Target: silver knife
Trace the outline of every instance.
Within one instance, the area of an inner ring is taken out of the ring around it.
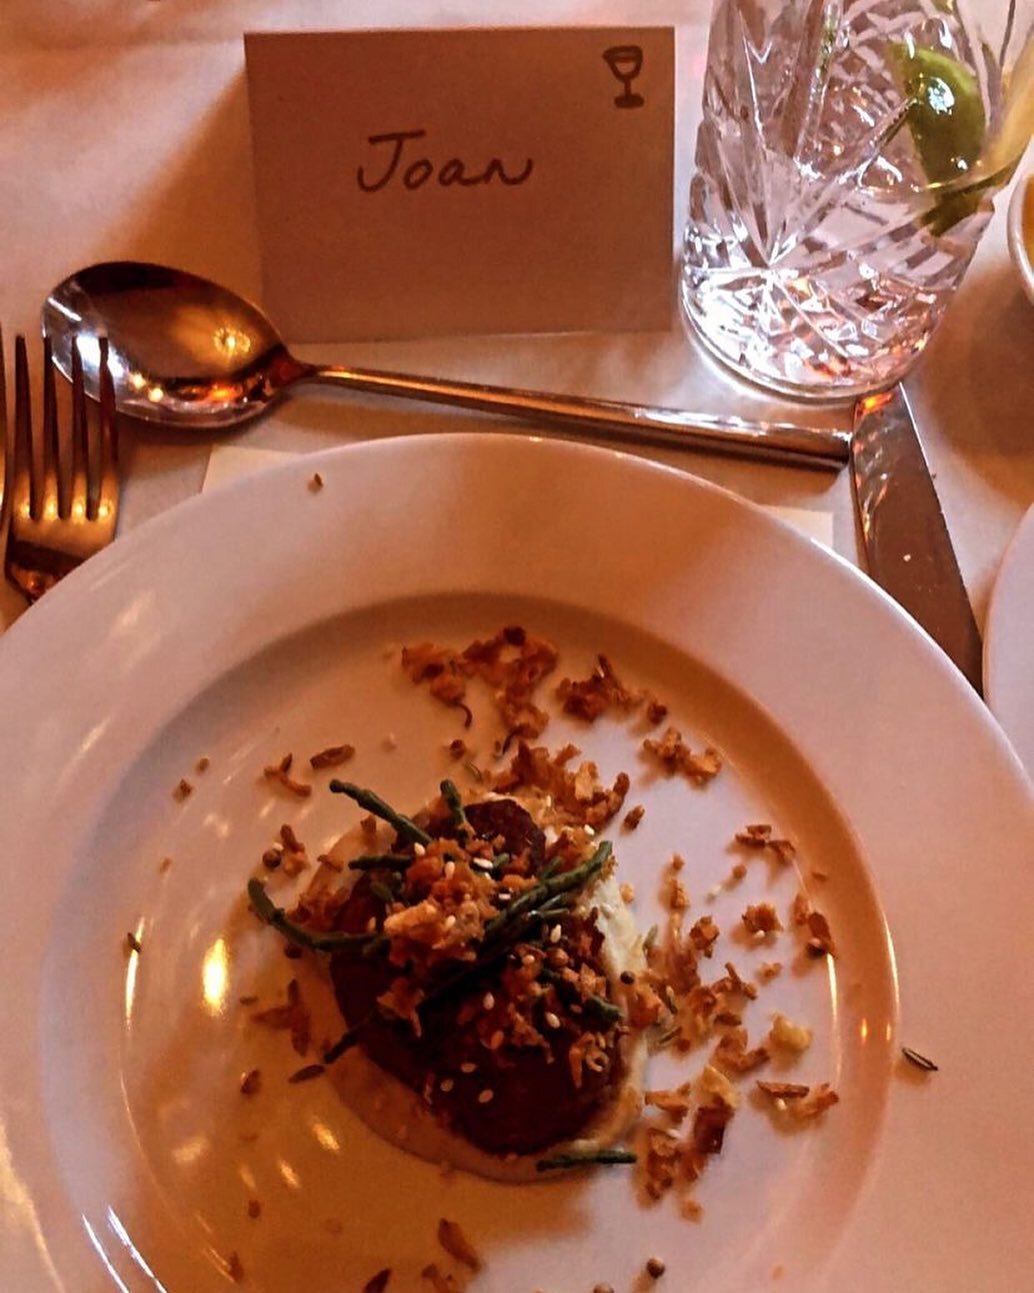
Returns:
[[[927,463],[903,388],[898,386],[887,392],[862,399],[856,406],[851,452],[853,486],[869,575],[918,621],[954,662],[978,693],[982,695],[982,644]]]

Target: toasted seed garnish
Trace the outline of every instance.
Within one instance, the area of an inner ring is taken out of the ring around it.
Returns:
[[[256,1094],[261,1089],[261,1071],[257,1068],[253,1068],[243,1075],[240,1082],[240,1089],[241,1093],[248,1096]]]
[[[325,1072],[325,1068],[324,1064],[315,1063],[304,1066],[297,1070],[288,1077],[288,1082],[294,1084],[311,1080],[320,1076]]]
[[[181,778],[174,789],[173,793],[173,797],[182,803],[193,791],[194,787],[187,779]]]
[[[929,1072],[934,1072],[939,1071],[939,1066],[931,1060],[911,1048],[903,1045],[901,1049],[902,1054],[907,1061],[924,1071]]]
[[[444,1250],[457,1260],[477,1273],[483,1265],[481,1258],[457,1222],[441,1218],[438,1223],[437,1234],[438,1240]]]
[[[312,792],[312,786],[301,782],[290,776],[290,771],[293,761],[293,753],[287,752],[276,765],[267,765],[263,770],[264,777],[268,780],[279,784],[296,796],[304,798],[310,796]]]
[[[434,1262],[421,1270],[421,1277],[431,1284],[436,1293],[456,1293],[456,1283],[453,1277],[442,1273]]]
[[[346,743],[336,746],[328,747],[311,756],[309,760],[310,766],[315,769],[339,766],[354,756],[355,748],[351,745]]]
[[[653,1279],[658,1279],[665,1273],[666,1267],[664,1261],[657,1257],[650,1257],[646,1264],[646,1273]]]
[[[799,1099],[808,1095],[810,1090],[809,1086],[801,1084],[757,1080],[756,1085],[759,1090],[776,1100]]]
[[[142,949],[142,945],[139,939],[133,931],[128,931],[125,937],[125,946],[127,953],[140,953]]]

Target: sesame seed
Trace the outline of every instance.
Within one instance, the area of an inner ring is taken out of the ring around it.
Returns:
[[[440,1090],[446,1093],[450,1092],[454,1087],[454,1079],[450,1078],[444,1078],[440,1084]]]
[[[383,742],[385,750],[392,751],[398,747],[398,740],[397,735],[393,732],[388,732],[385,737]]]
[[[451,859],[446,862],[444,869],[444,877],[448,880],[452,878],[455,872],[455,861]]]
[[[649,1276],[654,1279],[659,1279],[665,1272],[665,1263],[660,1259],[656,1257],[651,1257],[646,1264],[646,1271]]]
[[[713,900],[721,893],[722,887],[720,884],[714,884],[707,892],[707,897]]]
[[[585,834],[588,838],[594,838],[596,833],[594,828],[590,825],[586,824],[583,829]]]
[[[477,1068],[477,1064],[470,1062],[465,1062],[460,1065],[460,1072],[464,1074],[471,1074],[475,1072]]]
[[[413,851],[415,856],[422,857],[426,855],[426,849],[424,845],[418,841],[413,843]]]
[[[775,1100],[775,1106],[780,1113],[786,1112],[787,1106],[785,1099],[781,1097]]]
[[[545,1021],[548,1026],[553,1029],[558,1029],[561,1025],[560,1020],[556,1014],[551,1011],[546,1011],[544,1017]]]
[[[504,1039],[504,1034],[502,1030],[496,1030],[491,1036],[487,1047],[491,1050],[497,1050],[502,1046]]]
[[[470,866],[479,871],[488,872],[492,870],[494,865],[490,860],[484,859],[473,859]]]
[[[483,1089],[478,1096],[478,1102],[481,1104],[488,1104],[494,1097],[494,1091],[490,1089]]]
[[[559,942],[562,936],[562,927],[558,924],[552,927],[549,937],[551,943],[555,944]]]
[[[486,992],[482,1000],[482,1006],[485,1011],[490,1011],[494,1008],[495,1002],[494,995],[490,992]]]
[[[445,918],[443,925],[444,929],[449,930],[455,926],[457,919],[455,914],[451,913]]]

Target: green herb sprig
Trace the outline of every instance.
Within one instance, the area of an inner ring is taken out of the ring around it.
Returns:
[[[637,1154],[629,1150],[618,1148],[564,1153],[536,1161],[536,1170],[541,1173],[559,1170],[571,1170],[596,1165],[610,1165],[635,1164],[638,1160]]]
[[[389,852],[380,854],[361,855],[349,861],[348,868],[352,870],[366,871],[385,870],[402,871],[407,869],[416,860],[412,855]]]
[[[329,789],[334,793],[343,794],[353,799],[360,807],[394,827],[398,834],[412,842],[427,845],[432,841],[432,836],[411,819],[395,809],[373,791],[338,779],[332,779],[329,783]]]
[[[609,841],[602,841],[589,859],[578,867],[570,871],[552,875],[525,892],[485,926],[485,941],[489,940],[514,920],[531,909],[538,907],[556,895],[584,888],[601,870],[610,858],[613,850]]]
[[[283,908],[277,906],[269,896],[261,879],[254,877],[248,881],[247,890],[250,903],[257,916],[266,924],[276,929],[290,942],[313,950],[329,952],[346,947],[354,947],[370,943],[373,936],[369,934],[338,931],[315,931],[290,920]]]

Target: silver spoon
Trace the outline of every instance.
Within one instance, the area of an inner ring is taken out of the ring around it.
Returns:
[[[53,289],[43,306],[43,329],[52,339],[54,361],[67,377],[71,371],[72,337],[79,336],[87,389],[94,396],[98,388],[99,337],[107,335],[118,411],[171,427],[209,429],[234,427],[263,413],[299,382],[320,382],[354,390],[509,415],[526,421],[620,439],[723,452],[799,465],[838,469],[848,461],[851,433],[690,413],[680,410],[541,393],[376,371],[309,364],[294,358],[261,310],[232,292],[199,276],[155,264],[122,261],[96,264],[76,272]]]

